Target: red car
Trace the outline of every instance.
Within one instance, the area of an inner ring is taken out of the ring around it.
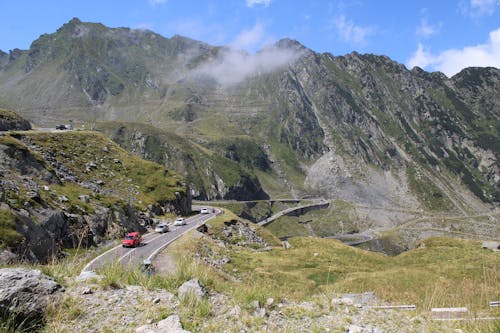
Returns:
[[[127,234],[126,234],[125,238],[122,241],[122,246],[125,247],[136,247],[140,245],[141,241],[141,234],[138,232],[131,232]]]

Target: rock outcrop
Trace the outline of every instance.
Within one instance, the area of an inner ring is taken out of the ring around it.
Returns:
[[[0,313],[3,318],[13,318],[18,322],[38,322],[43,320],[44,314],[50,302],[55,302],[57,297],[65,290],[53,279],[43,274],[38,270],[33,270],[22,268],[2,268],[0,271]]]
[[[31,130],[31,124],[25,119],[20,116],[14,112],[6,110],[0,109],[0,131],[21,130]]]
[[[199,300],[200,300],[207,295],[207,291],[204,285],[196,278],[190,279],[192,280],[187,281],[180,286],[178,290],[178,295],[179,299],[182,299],[186,297],[194,297]]]

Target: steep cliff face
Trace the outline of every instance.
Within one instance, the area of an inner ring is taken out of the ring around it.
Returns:
[[[253,55],[220,47],[214,47],[178,36],[167,39],[151,32],[126,29],[111,29],[99,24],[83,23],[75,18],[53,34],[41,36],[27,51],[16,50],[3,59],[0,71],[0,106],[16,108],[39,124],[61,122],[67,119],[93,126],[97,120],[115,120],[149,124],[190,141],[185,147],[178,138],[150,130],[127,128],[122,137],[117,129],[112,130],[117,141],[131,151],[180,171],[186,176],[196,198],[263,198],[267,196],[295,197],[314,195],[343,199],[376,206],[439,210],[457,209],[463,212],[479,211],[500,201],[499,138],[500,122],[500,70],[495,68],[468,68],[451,78],[439,73],[429,73],[417,68],[409,70],[385,56],[350,54],[338,57],[309,50],[296,41],[285,39]]]
[[[188,214],[191,209],[191,197],[182,179],[159,165],[141,160],[127,153],[101,134],[88,132],[45,133],[26,132],[22,134],[12,133],[0,137],[0,249],[5,255],[0,256],[6,260],[25,260],[37,262],[44,262],[60,255],[64,248],[87,247],[98,244],[105,240],[123,237],[123,232],[135,230],[145,231],[145,226],[152,223],[153,215],[167,213]]]

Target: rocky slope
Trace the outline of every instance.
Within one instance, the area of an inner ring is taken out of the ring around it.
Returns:
[[[352,54],[337,57],[327,53],[320,54],[306,48],[296,41],[285,39],[253,55],[179,37],[165,38],[150,31],[108,28],[100,24],[86,23],[73,19],[53,34],[43,35],[32,44],[29,50],[13,50],[0,61],[0,106],[14,108],[38,124],[60,123],[67,120],[93,127],[98,120],[115,120],[145,123],[179,135],[197,145],[209,155],[223,156],[236,162],[220,167],[215,159],[203,166],[192,159],[192,154],[184,154],[174,161],[164,157],[179,148],[165,146],[162,154],[134,146],[146,137],[140,135],[136,141],[116,137],[126,146],[168,165],[176,164],[180,171],[193,179],[204,173],[203,184],[195,186],[201,198],[235,197],[227,185],[248,183],[244,191],[256,192],[255,197],[263,197],[257,182],[246,176],[242,168],[256,175],[264,191],[270,196],[296,196],[315,195],[346,200],[376,207],[396,207],[436,211],[457,210],[465,214],[481,212],[500,201],[499,137],[500,101],[500,70],[493,68],[467,68],[450,79],[440,73],[429,73],[417,68],[410,70],[384,56]],[[238,175],[231,181],[221,175],[228,169]],[[258,155],[244,156],[250,146]]]
[[[187,214],[191,211],[191,196],[181,177],[159,165],[142,160],[126,152],[110,140],[97,132],[9,132],[0,137],[0,244],[2,262],[21,260],[43,262],[59,257],[64,249],[86,247],[99,244],[108,239],[120,238],[125,231],[136,230],[145,231],[144,226],[151,223],[153,215],[166,213]]]

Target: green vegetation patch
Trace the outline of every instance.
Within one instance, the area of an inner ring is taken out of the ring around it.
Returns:
[[[292,249],[275,249],[270,252],[253,254],[248,251],[239,251],[232,256],[232,261],[227,267],[237,270],[243,279],[256,282],[281,295],[300,298],[327,290],[346,292],[360,292],[373,291],[383,299],[393,302],[409,302],[425,307],[450,306],[468,306],[472,309],[484,308],[488,298],[495,299],[500,296],[500,292],[497,287],[500,280],[496,254],[482,249],[479,242],[440,238],[430,239],[422,243],[422,247],[405,253],[396,257],[388,257],[346,246],[334,240],[311,238],[293,238],[288,241],[292,244]]]
[[[348,202],[341,200],[335,200],[330,204],[329,208],[316,210],[312,210],[299,217],[291,216],[283,216],[265,227],[278,237],[314,236],[319,237],[327,237],[340,234],[345,234],[358,232],[357,221],[354,215],[354,207]]]
[[[20,233],[16,231],[16,224],[17,218],[14,213],[9,210],[0,209],[0,250],[6,247],[12,247],[14,246],[24,238]]]
[[[414,166],[407,166],[407,173],[409,185],[411,189],[416,195],[422,205],[427,209],[434,211],[443,211],[450,210],[453,206],[452,202],[448,198],[435,184],[422,173],[417,170]]]

